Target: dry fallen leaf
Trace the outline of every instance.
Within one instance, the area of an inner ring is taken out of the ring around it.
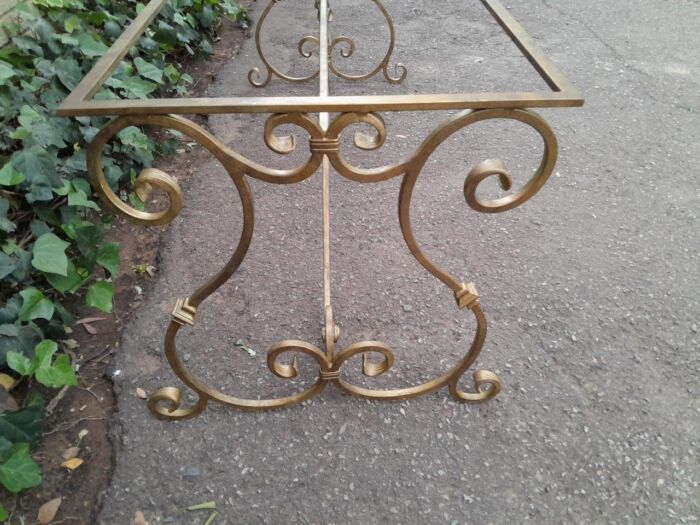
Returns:
[[[47,525],[53,521],[58,511],[62,501],[61,497],[53,499],[44,504],[39,508],[37,520],[38,524],[43,525]]]
[[[91,335],[96,335],[98,332],[96,328],[90,324],[88,323],[83,323],[82,325],[86,332]]]
[[[4,389],[5,388],[0,387],[0,413],[4,411],[14,412],[20,408],[17,403],[11,394]]]
[[[71,470],[75,470],[85,462],[81,459],[76,457],[68,460],[63,463],[62,462],[62,466]]]
[[[137,396],[142,399],[146,399],[147,397],[146,391],[141,388],[137,388],[136,391]]]
[[[79,448],[77,447],[70,447],[63,452],[62,456],[64,460],[70,460],[77,457],[79,452]]]
[[[87,317],[89,318],[84,318],[77,321],[76,324],[82,324],[85,331],[91,335],[94,335],[98,333],[97,329],[92,325],[92,323],[104,320],[106,319],[102,317]]]
[[[134,516],[133,521],[133,525],[148,525],[142,512],[141,511],[137,511]]]
[[[2,386],[5,390],[10,391],[14,387],[16,383],[15,379],[10,376],[6,374],[0,374],[0,386]]]
[[[61,344],[70,350],[74,350],[75,349],[79,346],[78,342],[73,339],[66,339],[61,341]]]
[[[79,440],[81,440],[88,434],[88,430],[86,429],[84,429],[80,431],[78,435]]]

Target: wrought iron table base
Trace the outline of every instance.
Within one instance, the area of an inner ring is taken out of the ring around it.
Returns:
[[[467,174],[463,192],[468,205],[478,212],[497,213],[513,209],[531,198],[545,183],[555,167],[558,151],[555,134],[540,116],[527,108],[537,104],[515,100],[507,104],[494,98],[483,101],[476,97],[467,101],[438,95],[426,105],[396,97],[347,98],[329,96],[329,73],[348,80],[363,80],[382,72],[389,83],[401,83],[408,73],[402,64],[395,65],[396,78],[387,73],[396,38],[392,21],[380,0],[372,0],[389,24],[390,47],[379,65],[363,76],[342,73],[332,59],[334,51],[347,58],[355,51],[355,43],[345,35],[331,40],[328,33],[329,9],[327,0],[318,0],[319,37],[309,36],[300,39],[299,50],[303,58],[313,56],[306,46],[314,43],[318,48],[319,70],[305,77],[290,77],[280,73],[264,56],[260,42],[262,26],[271,9],[283,0],[270,0],[259,20],[255,35],[256,45],[267,74],[263,80],[257,67],[248,74],[252,85],[263,88],[275,76],[288,81],[307,81],[319,78],[319,98],[313,102],[275,102],[259,105],[244,98],[230,104],[243,104],[247,111],[273,111],[264,127],[265,144],[275,153],[288,154],[296,149],[296,137],[277,135],[279,126],[292,125],[309,135],[310,153],[305,163],[290,169],[271,169],[256,163],[227,147],[203,128],[175,113],[218,112],[224,108],[206,98],[207,105],[180,108],[176,100],[156,101],[172,111],[161,111],[158,104],[142,109],[131,101],[118,111],[91,98],[165,1],[153,0],[123,36],[65,101],[58,113],[65,115],[118,113],[96,136],[87,151],[88,168],[94,187],[108,205],[137,224],[163,225],[172,221],[182,208],[182,191],[174,178],[155,168],[144,169],[135,182],[135,192],[144,202],[155,188],[168,194],[168,208],[157,212],[139,211],[120,199],[111,189],[101,167],[101,154],[108,142],[127,126],[142,125],[177,130],[209,150],[223,165],[240,195],[244,223],[238,245],[224,269],[188,297],[177,300],[165,338],[165,355],[176,376],[199,397],[192,406],[183,407],[180,388],[161,388],[150,397],[148,405],[153,414],[166,419],[185,419],[202,413],[210,401],[244,409],[274,409],[298,404],[319,394],[330,383],[353,396],[389,400],[412,398],[446,388],[457,401],[468,403],[484,402],[498,395],[502,384],[495,373],[481,369],[473,372],[474,391],[461,390],[460,381],[476,362],[486,338],[486,322],[475,286],[461,282],[439,267],[420,249],[411,226],[410,210],[414,186],[431,154],[449,137],[472,124],[494,119],[520,122],[535,130],[543,140],[544,149],[540,165],[525,186],[500,199],[484,200],[476,192],[486,178],[496,177],[504,191],[511,189],[511,176],[500,160],[485,160]],[[254,207],[248,177],[273,184],[294,184],[312,176],[320,170],[323,178],[323,211],[324,325],[322,331],[323,349],[304,341],[286,340],[274,344],[267,353],[267,366],[278,378],[291,379],[298,375],[297,356],[303,354],[316,360],[320,374],[313,386],[286,397],[267,399],[247,399],[230,396],[207,385],[189,371],[177,354],[176,337],[181,328],[194,325],[198,307],[236,272],[246,256],[254,231]],[[396,177],[403,178],[398,198],[399,223],[407,246],[417,261],[453,292],[458,308],[473,313],[477,329],[464,357],[452,370],[430,381],[408,388],[377,390],[354,384],[342,374],[345,361],[362,354],[362,373],[372,378],[386,373],[395,362],[391,348],[380,341],[362,341],[336,350],[341,331],[334,321],[331,297],[330,232],[330,182],[331,166],[341,176],[360,183],[376,183]],[[408,159],[391,165],[367,169],[348,164],[341,151],[341,136],[346,128],[360,124],[373,128],[373,134],[355,132],[354,145],[361,150],[381,149],[387,137],[386,124],[377,110],[384,109],[402,110],[405,103],[407,109],[463,109],[434,130]],[[580,105],[582,101],[553,65],[542,56],[521,28],[496,0],[481,0],[558,94],[541,98],[539,105]],[[338,115],[331,121],[328,110],[338,110]],[[282,362],[282,357],[294,355],[291,362]],[[312,109],[319,112],[317,118],[311,116]]]

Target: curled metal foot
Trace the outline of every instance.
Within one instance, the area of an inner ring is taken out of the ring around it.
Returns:
[[[180,408],[181,404],[181,393],[180,389],[173,387],[165,387],[157,391],[148,398],[148,407],[152,413],[161,419],[174,420],[181,420],[195,417],[202,413],[206,408],[208,399],[200,395],[198,400],[192,407],[186,408]]]
[[[468,309],[473,313],[477,322],[477,326],[473,341],[464,357],[454,368],[441,376],[418,385],[399,389],[375,389],[358,386],[343,378],[340,372],[342,364],[353,356],[363,355],[363,375],[374,378],[385,373],[394,365],[394,356],[390,348],[383,343],[372,341],[353,344],[346,348],[335,357],[331,370],[338,373],[335,382],[338,387],[349,394],[369,399],[395,400],[408,399],[437,391],[447,386],[453,397],[461,402],[483,402],[493,398],[500,392],[501,386],[499,378],[491,372],[484,370],[475,371],[474,376],[477,393],[462,392],[457,386],[462,377],[473,366],[481,351],[486,337],[486,321],[479,304],[479,297],[473,284],[462,284],[454,295],[460,309]],[[378,354],[382,359],[378,362],[374,362],[368,357],[372,354]]]
[[[449,384],[449,393],[457,400],[464,403],[482,403],[490,400],[497,396],[501,390],[501,383],[499,377],[494,373],[487,370],[479,370],[473,373],[473,378],[475,383],[476,393],[472,393],[461,391],[458,386],[458,380]]]

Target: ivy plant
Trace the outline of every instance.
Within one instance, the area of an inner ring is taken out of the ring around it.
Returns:
[[[6,373],[27,384],[54,388],[78,384],[72,362],[62,349],[77,308],[85,306],[111,313],[114,290],[113,280],[119,272],[119,245],[104,238],[113,220],[94,199],[87,175],[85,151],[88,144],[109,119],[101,117],[58,118],[54,110],[146,5],[136,1],[113,2],[106,0],[35,0],[17,5],[15,18],[2,26],[11,43],[0,50],[0,373]],[[95,97],[109,100],[186,95],[193,78],[182,72],[181,61],[198,53],[209,54],[221,17],[228,17],[245,27],[248,23],[247,12],[228,0],[170,0]],[[45,413],[31,392],[15,411],[1,401],[8,394],[0,384],[0,484],[13,493],[40,483],[40,473],[29,452],[37,445]],[[140,208],[144,205],[128,188],[142,168],[152,165],[156,157],[174,152],[173,137],[156,139],[133,125],[122,130],[103,153],[103,168],[109,184],[123,199]],[[7,517],[0,505],[0,521]]]

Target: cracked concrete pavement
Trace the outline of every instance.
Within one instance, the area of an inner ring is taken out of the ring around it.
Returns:
[[[162,355],[162,335],[176,298],[187,295],[225,263],[237,241],[241,225],[239,197],[216,161],[197,166],[185,189],[185,207],[164,236],[158,283],[126,330],[114,365],[118,395],[116,467],[99,523],[126,525],[138,509],[153,523],[196,524],[206,519],[182,508],[213,499],[220,512],[215,524],[271,524],[698,523],[698,294],[700,127],[698,120],[700,69],[699,2],[508,0],[507,7],[587,98],[585,108],[540,111],[557,133],[562,151],[555,175],[538,195],[519,209],[491,216],[474,213],[464,202],[461,190],[467,172],[484,158],[503,158],[521,184],[540,160],[541,146],[533,132],[514,124],[486,123],[452,137],[433,154],[418,184],[412,207],[416,234],[427,253],[458,277],[477,283],[490,329],[478,366],[499,373],[505,390],[489,404],[470,406],[456,404],[445,391],[407,402],[383,403],[353,399],[331,388],[301,407],[266,413],[241,412],[213,405],[198,419],[174,423],[155,420],[134,390],[180,386]],[[264,351],[277,340],[292,338],[319,344],[322,317],[320,175],[292,187],[251,183],[256,202],[256,233],[247,259],[232,280],[199,309],[197,327],[183,331],[178,343],[184,362],[208,384],[237,395],[281,394],[314,380],[314,366],[304,363],[300,380],[292,384],[270,377]],[[416,264],[403,244],[395,215],[399,180],[363,186],[332,177],[333,298],[343,346],[364,339],[384,340],[395,350],[397,364],[387,376],[370,381],[377,386],[404,386],[444,371],[465,351],[472,335],[472,319],[455,309],[451,293]],[[332,79],[332,93],[419,93],[525,89],[545,87],[477,1],[386,1],[397,27],[395,59],[407,65],[410,75],[402,86],[389,86],[379,78],[358,85]],[[334,2],[332,33],[355,36],[359,53],[342,65],[357,73],[386,48],[386,33],[370,2]],[[375,167],[404,158],[449,113],[385,113],[389,138],[381,150],[362,154],[345,145],[349,160]],[[301,161],[308,146],[299,132],[297,153],[282,159],[261,142],[265,116],[223,115],[209,119],[213,132],[237,151],[265,165],[285,167]],[[296,54],[295,43],[316,26],[311,2],[287,1],[270,20],[267,51],[288,72],[309,72],[309,63]],[[265,90],[252,89],[245,80],[249,68],[259,64],[252,39],[247,39],[239,57],[226,65],[209,91],[211,95],[314,95],[317,85],[290,84],[275,78]],[[240,339],[257,352],[254,358],[234,345]],[[255,19],[264,5],[252,4]]]

